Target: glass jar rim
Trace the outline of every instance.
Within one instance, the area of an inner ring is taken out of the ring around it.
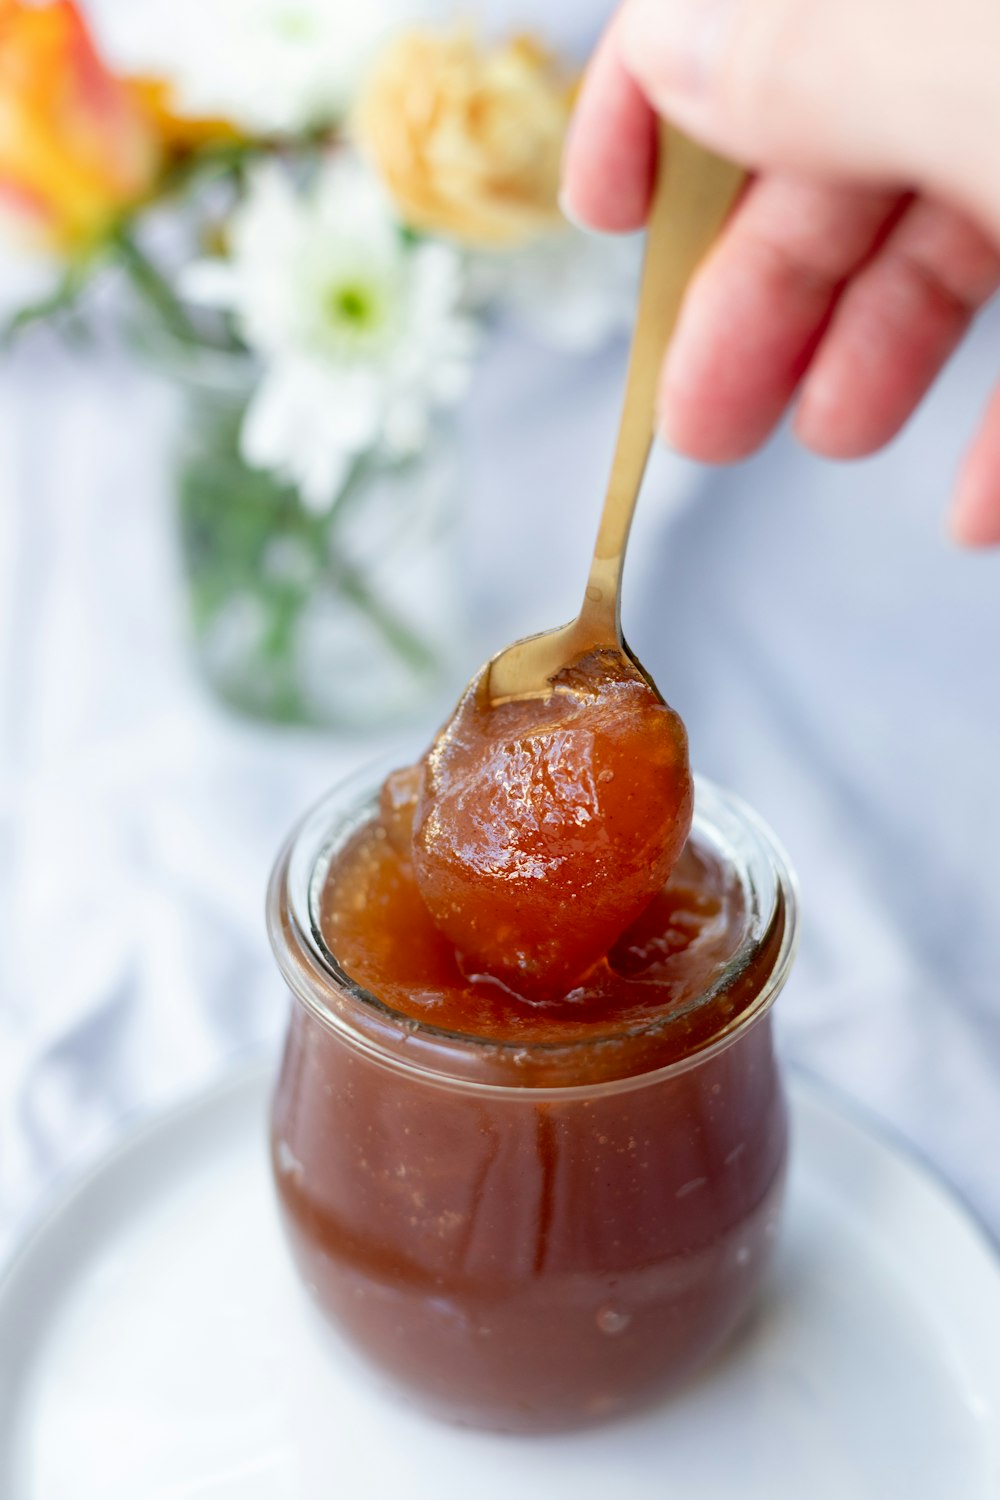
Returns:
[[[645,1086],[657,1079],[684,1072],[726,1049],[767,1014],[786,981],[797,945],[797,885],[786,854],[768,827],[745,802],[697,775],[694,831],[732,855],[748,898],[748,933],[714,986],[667,1016],[653,1017],[600,1041],[618,1041],[659,1032],[719,994],[725,982],[737,978],[770,939],[774,944],[773,956],[755,998],[704,1043],[668,1062],[586,1083],[532,1083],[529,1068],[515,1084],[469,1075],[459,1064],[479,1058],[503,1058],[516,1064],[571,1058],[596,1045],[592,1035],[544,1042],[492,1039],[442,1029],[398,1011],[349,976],[325,942],[318,920],[318,899],[332,857],[371,815],[382,779],[399,761],[368,766],[332,787],[299,822],[281,850],[270,878],[267,901],[267,929],[278,966],[296,1001],[331,1032],[390,1071],[404,1071],[445,1087],[498,1096],[523,1097],[527,1088],[535,1098],[590,1097]],[[426,1044],[422,1057],[414,1055],[420,1042]]]

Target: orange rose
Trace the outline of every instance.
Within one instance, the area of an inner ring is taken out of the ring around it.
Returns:
[[[54,0],[48,5],[31,5],[22,0],[0,0],[0,200],[28,222],[44,242],[64,251],[81,251],[99,239],[121,212],[144,197],[153,184],[158,166],[158,151],[153,134],[124,85],[106,69],[72,0]]]
[[[464,31],[444,35],[415,30],[398,38],[380,59],[361,94],[355,122],[360,145],[372,160],[407,224],[478,246],[517,245],[562,224],[557,202],[562,149],[574,89],[542,48],[529,38],[516,38],[502,47],[486,52]]]

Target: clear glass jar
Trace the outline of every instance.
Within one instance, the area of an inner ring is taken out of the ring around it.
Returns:
[[[585,1424],[636,1407],[685,1379],[723,1343],[751,1304],[773,1249],[784,1184],[787,1143],[786,1109],[773,1049],[770,1009],[787,976],[794,948],[797,903],[785,859],[765,828],[744,805],[699,781],[694,833],[737,870],[747,899],[746,931],[738,952],[707,993],[672,1014],[619,1034],[546,1046],[488,1042],[441,1031],[396,1013],[348,979],[323,941],[317,906],[331,857],[373,809],[371,773],[337,788],[295,831],[273,871],[267,912],[272,945],[295,1000],[273,1110],[273,1167],[285,1226],[303,1281],[325,1314],[354,1345],[421,1404],[448,1420],[505,1430],[550,1430]],[[713,1033],[698,1030],[697,1011],[723,998],[732,1020]],[[678,1058],[678,1027],[697,1041]]]
[[[458,447],[451,424],[440,424],[422,451],[403,460],[372,452],[359,458],[344,487],[325,511],[308,507],[295,487],[245,463],[240,452],[240,426],[259,372],[250,355],[206,350],[174,351],[168,367],[181,392],[183,405],[174,465],[178,531],[192,638],[201,675],[221,699],[244,713],[267,720],[362,730],[404,720],[424,710],[454,670],[453,653],[464,619],[458,560],[459,479]]]

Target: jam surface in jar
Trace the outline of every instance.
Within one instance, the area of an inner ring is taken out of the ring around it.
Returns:
[[[787,1145],[785,1108],[773,1052],[768,1003],[787,966],[791,917],[785,883],[775,876],[770,902],[708,810],[659,888],[584,975],[557,992],[485,972],[437,925],[422,896],[411,848],[417,801],[404,773],[363,816],[350,816],[309,867],[310,939],[304,939],[288,898],[288,869],[276,873],[272,932],[279,929],[286,973],[301,996],[298,944],[312,944],[309,985],[325,975],[316,1003],[295,1005],[273,1115],[274,1171],[290,1242],[305,1283],[329,1318],[376,1366],[431,1411],[451,1420],[506,1430],[551,1430],[590,1423],[634,1408],[684,1380],[718,1348],[749,1308],[770,1257],[782,1193]]]
[[[713,1004],[703,1000],[739,950],[747,928],[746,893],[735,872],[710,847],[690,839],[658,893],[575,987],[544,997],[518,992],[514,975],[503,981],[471,964],[434,922],[423,901],[410,857],[401,852],[384,815],[366,821],[332,862],[324,883],[320,904],[320,929],[327,945],[348,977],[403,1016],[459,1035],[502,1042],[554,1043],[622,1036],[677,1016],[669,1042],[662,1039],[661,1064],[687,1052],[697,1040],[718,1032],[731,1019],[740,1001],[729,988]]]

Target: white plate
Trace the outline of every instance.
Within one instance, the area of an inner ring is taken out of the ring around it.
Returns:
[[[791,1087],[796,1145],[782,1252],[760,1313],[724,1357],[688,1391],[652,1414],[570,1437],[517,1439],[436,1425],[384,1390],[318,1325],[291,1272],[276,1222],[264,1150],[267,1074],[259,1069],[140,1130],[60,1201],[0,1281],[0,1496],[7,1500],[389,1500],[608,1500],[947,1500],[994,1500],[1000,1493],[1000,1273],[992,1248],[954,1200],[925,1170],[801,1078]]]

